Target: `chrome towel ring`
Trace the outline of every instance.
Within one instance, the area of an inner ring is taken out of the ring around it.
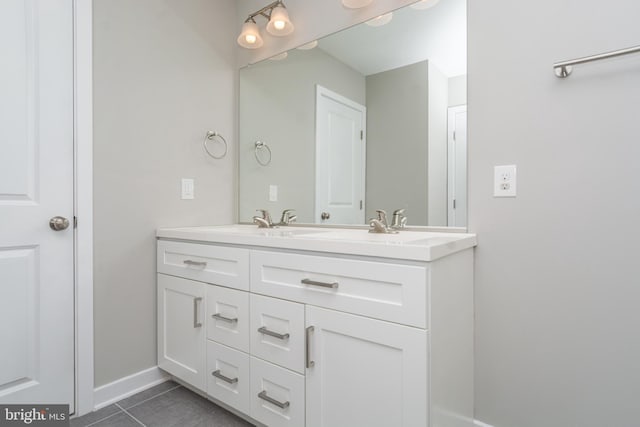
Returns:
[[[203,141],[203,146],[206,153],[210,156],[215,159],[221,159],[225,157],[227,153],[228,147],[227,143],[225,139],[222,135],[215,131],[207,131],[207,133]],[[224,152],[219,156],[214,155],[209,149],[207,145],[207,141],[212,141],[217,137],[217,141],[224,144]]]
[[[265,166],[269,165],[271,162],[272,155],[271,151],[269,147],[265,142],[261,141],[257,140],[259,141],[255,141],[255,150],[254,154],[257,161],[260,165]],[[268,159],[263,161],[260,157],[259,152],[263,151],[264,149],[268,155]]]

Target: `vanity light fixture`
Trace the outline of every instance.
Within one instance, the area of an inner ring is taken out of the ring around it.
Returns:
[[[285,36],[291,34],[294,30],[294,26],[290,21],[288,13],[284,4],[281,0],[277,0],[270,4],[255,12],[250,14],[243,24],[241,33],[237,40],[238,44],[244,48],[253,49],[259,48],[264,44],[256,22],[255,17],[260,15],[269,20],[266,27],[267,32],[274,36]]]
[[[365,7],[369,5],[374,1],[372,0],[342,0],[342,4],[347,8],[352,9],[357,9]]]
[[[319,41],[315,40],[300,46],[296,48],[299,50],[309,50],[314,48],[317,47]]]
[[[428,9],[436,5],[439,1],[440,0],[421,0],[409,6],[412,8],[418,10],[423,10]]]
[[[272,60],[277,61],[286,59],[288,56],[288,52],[285,51],[277,55],[270,57],[269,60]]]
[[[393,13],[389,11],[389,13],[384,14],[377,17],[364,22],[368,25],[374,27],[382,26],[387,24],[391,21],[393,17]]]

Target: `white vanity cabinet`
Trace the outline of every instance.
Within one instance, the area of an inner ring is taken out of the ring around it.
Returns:
[[[475,237],[463,247],[454,247],[449,236],[434,236],[449,246],[449,253],[425,256],[420,253],[413,259],[368,256],[334,251],[283,248],[284,239],[268,239],[238,238],[208,236],[209,241],[190,241],[174,230],[158,236],[158,349],[159,367],[258,424],[276,427],[391,427],[454,427],[473,426],[473,249]]]
[[[201,390],[205,390],[205,330],[203,326],[205,289],[205,284],[176,277],[158,274],[158,366],[168,372]]]

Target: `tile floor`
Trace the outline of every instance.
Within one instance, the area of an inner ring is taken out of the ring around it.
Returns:
[[[72,419],[70,423],[70,427],[136,427],[145,426],[154,427],[248,427],[252,425],[213,403],[174,382],[169,381],[159,385],[84,416]]]

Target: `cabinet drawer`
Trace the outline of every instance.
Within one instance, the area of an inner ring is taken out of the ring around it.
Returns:
[[[270,427],[303,427],[305,422],[305,382],[303,376],[251,356],[251,417]]]
[[[288,301],[271,298],[252,294],[250,298],[251,314],[251,354],[268,361],[300,373],[304,373],[304,305]]]
[[[158,240],[158,251],[157,264],[158,272],[238,289],[249,290],[248,264],[249,260],[249,251],[244,249],[162,240]]]
[[[214,342],[208,340],[207,345],[207,394],[214,398],[219,400],[241,412],[248,414],[250,411],[250,389],[250,359],[249,355]]]
[[[251,291],[262,294],[352,313],[423,328],[428,328],[428,270],[426,266],[417,266],[319,256],[260,251],[251,251]]]
[[[249,293],[244,291],[235,290],[213,285],[207,285],[207,338],[248,353],[250,348],[249,343]]]

